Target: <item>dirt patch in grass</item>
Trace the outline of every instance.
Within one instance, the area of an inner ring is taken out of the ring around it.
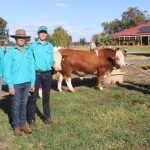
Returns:
[[[133,100],[132,103],[134,105],[138,103],[139,104],[144,104],[144,102],[140,100]]]
[[[133,148],[130,150],[149,150],[150,146],[150,144],[148,145],[144,146],[146,145],[142,146]]]
[[[150,126],[149,126],[145,124],[136,124],[130,123],[126,125],[126,128],[135,133],[139,133],[143,130],[150,128]]]
[[[13,144],[11,142],[5,141],[5,137],[1,134],[0,135],[0,149],[6,149],[12,146]]]

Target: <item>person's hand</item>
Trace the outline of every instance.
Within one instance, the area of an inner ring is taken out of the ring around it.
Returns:
[[[32,92],[33,93],[35,89],[35,87],[33,86],[30,87],[30,92]]]
[[[10,96],[11,95],[15,95],[15,89],[14,88],[10,88],[9,91]]]

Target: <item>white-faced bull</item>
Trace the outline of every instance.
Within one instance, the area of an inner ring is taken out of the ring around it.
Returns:
[[[61,91],[62,91],[62,82],[64,78],[70,91],[74,92],[75,91],[72,85],[71,80],[72,74],[74,74],[78,76],[81,76],[89,74],[97,74],[99,91],[100,90],[103,90],[103,83],[105,74],[110,73],[111,73],[114,67],[118,69],[119,68],[125,66],[125,62],[124,59],[127,53],[122,51],[119,49],[102,48],[98,50],[98,54],[94,51],[91,52],[87,51],[80,50],[64,49],[59,50],[60,53],[62,57],[61,64],[61,70],[59,71],[58,78],[58,90]]]

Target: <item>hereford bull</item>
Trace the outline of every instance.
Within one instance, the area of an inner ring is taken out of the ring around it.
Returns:
[[[111,73],[113,69],[113,67],[119,68],[125,65],[124,59],[124,55],[122,51],[120,50],[116,50],[108,48],[102,48],[95,52],[95,51],[90,52],[88,51],[78,50],[66,49],[62,49],[59,51],[62,57],[61,65],[62,69],[59,73],[58,76],[58,89],[61,93],[62,89],[62,84],[63,78],[65,79],[68,87],[70,91],[74,92],[75,91],[73,87],[71,82],[71,78],[72,74],[74,74],[78,76],[84,76],[88,74],[95,74],[96,72],[98,79],[98,86],[100,91],[104,90],[103,89],[103,85],[104,77],[107,73]]]

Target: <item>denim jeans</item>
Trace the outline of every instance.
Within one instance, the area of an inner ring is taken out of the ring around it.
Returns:
[[[14,85],[15,93],[14,97],[13,95],[12,98],[12,117],[14,129],[17,128],[22,128],[26,126],[26,109],[29,91],[30,85],[31,85],[28,81],[27,83],[17,84]]]
[[[51,81],[52,78],[51,75],[52,77],[51,72],[52,71],[45,73],[36,73],[35,90],[33,94],[29,99],[28,104],[28,112],[29,122],[35,120],[36,106],[36,102],[39,95],[38,93],[39,91],[40,85],[42,88],[42,92],[43,102],[43,106],[44,118],[42,119],[49,119],[47,118],[51,117],[50,110],[50,97]]]

